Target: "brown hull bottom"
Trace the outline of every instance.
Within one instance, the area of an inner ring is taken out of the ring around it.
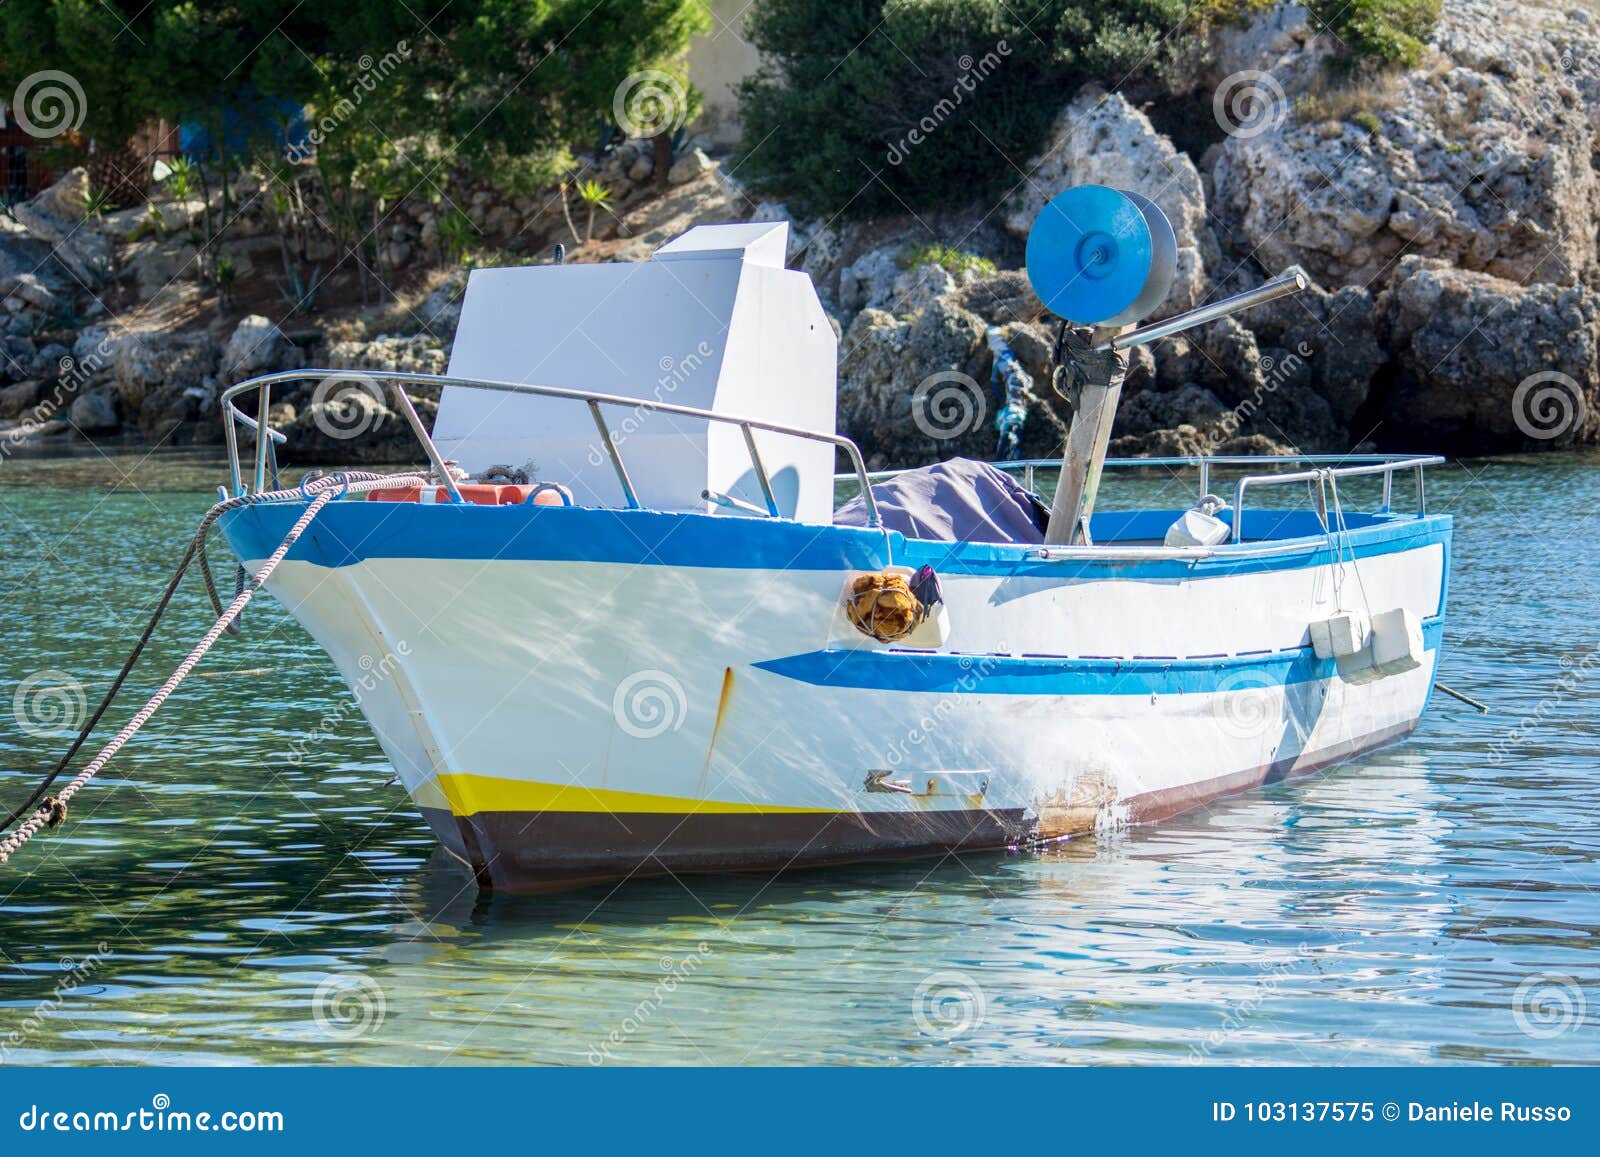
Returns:
[[[448,849],[471,867],[481,888],[534,893],[631,878],[698,873],[769,872],[855,862],[915,859],[957,852],[995,850],[1091,831],[1089,823],[1071,831],[1040,831],[1038,821],[1022,809],[839,813],[704,814],[564,812],[481,812],[461,818],[439,809],[424,808],[422,812]],[[1408,735],[1415,722],[1351,742],[1214,779],[1124,799],[1129,823],[1149,823],[1167,819],[1215,800],[1268,783],[1318,771]]]

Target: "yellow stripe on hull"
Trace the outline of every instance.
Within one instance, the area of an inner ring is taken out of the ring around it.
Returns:
[[[836,809],[779,806],[716,800],[706,800],[467,774],[438,775],[436,782],[451,812],[459,818],[485,812],[579,812],[583,813],[703,815],[708,814],[833,814]]]

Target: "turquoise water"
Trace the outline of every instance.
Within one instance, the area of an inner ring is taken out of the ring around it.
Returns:
[[[913,865],[638,883],[553,897],[487,898],[438,853],[328,663],[301,629],[266,598],[74,806],[66,828],[40,837],[0,871],[0,1063],[678,1064],[903,1063],[1566,1063],[1600,1060],[1600,639],[1600,458],[1568,456],[1453,466],[1430,475],[1430,508],[1459,516],[1444,681],[1493,704],[1488,717],[1439,696],[1414,739],[1323,775],[1245,795],[1157,827],[1084,840],[1047,855],[979,855]],[[14,694],[51,670],[79,681],[90,704],[118,666],[222,473],[208,456],[124,454],[0,463],[0,797],[13,807],[66,741],[15,727]],[[197,584],[188,587],[115,720],[118,727],[212,621]],[[1190,493],[1147,478],[1123,494],[1179,506]]]

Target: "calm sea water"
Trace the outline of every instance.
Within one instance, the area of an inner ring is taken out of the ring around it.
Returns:
[[[242,639],[226,641],[74,806],[67,827],[37,839],[0,871],[0,1063],[676,1064],[901,1063],[1563,1063],[1600,1061],[1600,545],[1600,458],[1568,456],[1453,466],[1431,475],[1430,505],[1459,519],[1443,680],[1494,705],[1488,717],[1439,696],[1413,740],[1317,777],[1252,793],[1162,825],[1085,840],[1047,855],[981,855],[913,865],[654,882],[540,898],[484,897],[438,853],[333,671],[306,634],[268,598],[251,606]],[[61,672],[82,683],[90,704],[119,665],[221,472],[201,454],[127,454],[0,464],[0,797],[10,809],[66,741],[14,727],[13,698]],[[188,587],[115,719],[119,726],[212,621],[197,585]],[[1151,499],[1166,484],[1146,479],[1121,494]],[[296,766],[290,744],[326,731]]]

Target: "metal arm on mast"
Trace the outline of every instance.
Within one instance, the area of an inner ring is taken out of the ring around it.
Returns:
[[[1058,483],[1045,536],[1047,546],[1088,542],[1087,524],[1092,513],[1126,369],[1123,351],[1306,289],[1310,282],[1299,270],[1267,282],[1256,288],[1191,310],[1168,319],[1132,329],[1096,328],[1078,350],[1071,349],[1066,329],[1057,345],[1058,377],[1066,367],[1063,356],[1069,357],[1079,382]]]

